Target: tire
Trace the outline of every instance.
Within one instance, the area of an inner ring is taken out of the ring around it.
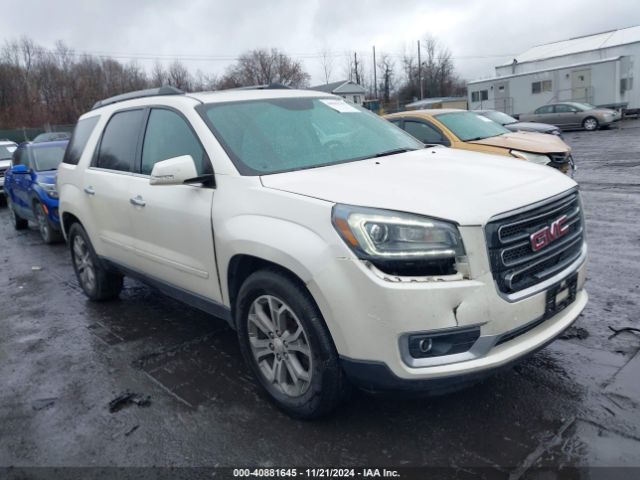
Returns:
[[[338,354],[319,310],[309,293],[304,287],[276,269],[266,269],[251,274],[240,288],[234,310],[241,351],[255,378],[278,408],[293,417],[303,419],[317,418],[330,412],[344,399],[349,389],[348,383],[339,363]],[[271,306],[280,312],[280,325],[271,323]],[[270,322],[264,324],[264,314]],[[294,372],[298,379],[294,381]]]
[[[6,200],[9,212],[10,220],[16,231],[17,230],[24,230],[28,228],[28,220],[21,217],[16,213],[14,209],[11,201],[9,196],[7,195]]]
[[[599,126],[599,123],[597,119],[593,117],[588,117],[583,120],[582,124],[583,128],[587,131],[593,131],[598,130]]]
[[[49,219],[42,203],[36,200],[33,207],[41,237],[46,244],[51,244],[60,242],[62,238],[61,232],[59,232]]]
[[[74,223],[69,230],[69,244],[72,261],[78,282],[89,299],[93,301],[101,301],[114,299],[118,297],[123,285],[123,276],[106,270],[97,256],[83,227],[78,223]]]

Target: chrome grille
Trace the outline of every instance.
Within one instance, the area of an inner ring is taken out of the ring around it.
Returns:
[[[516,292],[539,283],[563,270],[580,256],[584,240],[584,222],[580,199],[578,191],[573,191],[565,195],[543,204],[488,223],[485,230],[492,272],[499,290],[508,294]],[[531,235],[550,225],[562,216],[566,216],[564,224],[567,228],[565,234],[557,238],[538,251],[534,251],[531,241]]]

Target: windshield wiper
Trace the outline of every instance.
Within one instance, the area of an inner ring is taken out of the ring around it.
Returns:
[[[478,137],[476,137],[465,140],[466,142],[482,140],[490,137],[486,137],[480,136]]]
[[[397,149],[393,149],[379,153],[367,158],[377,158],[396,154],[403,153],[416,150],[416,149],[403,148],[399,148]]]

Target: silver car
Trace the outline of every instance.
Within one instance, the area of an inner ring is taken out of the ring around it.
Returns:
[[[587,103],[571,102],[565,102],[563,103],[551,104],[540,107],[530,114],[520,114],[519,120],[525,122],[539,122],[552,124],[564,129],[578,128],[582,128],[589,131],[593,131],[602,128],[606,128],[621,118],[620,113],[614,110],[605,108],[599,108]]]

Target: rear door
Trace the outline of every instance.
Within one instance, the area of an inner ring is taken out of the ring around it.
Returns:
[[[90,222],[94,231],[90,231],[91,240],[98,254],[125,266],[132,266],[134,257],[133,246],[130,195],[132,176],[139,146],[145,110],[140,108],[120,111],[113,114],[107,123],[97,147],[91,166],[85,171],[83,189],[91,216]]]
[[[138,172],[133,178],[131,194],[137,204],[131,207],[135,242],[135,269],[180,289],[217,301],[221,299],[216,267],[212,226],[212,204],[215,190],[212,186],[198,185],[150,185],[149,177],[155,163],[182,155],[192,155],[198,175],[213,173],[211,164],[199,139],[186,118],[178,111],[163,107],[150,109],[142,143],[141,156]]]

